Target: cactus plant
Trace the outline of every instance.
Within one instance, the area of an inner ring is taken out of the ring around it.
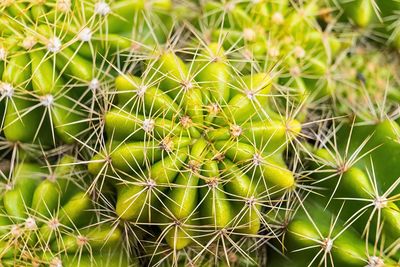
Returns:
[[[320,126],[320,131],[315,133],[317,143],[315,147],[308,150],[306,154],[309,158],[313,190],[307,197],[299,197],[299,206],[280,223],[285,227],[285,246],[287,258],[275,254],[271,265],[285,263],[289,266],[398,266],[399,259],[400,215],[398,193],[399,195],[400,171],[398,167],[399,137],[400,129],[397,121],[398,100],[396,93],[398,83],[395,68],[396,64],[371,48],[359,47],[343,61],[343,80],[337,84],[336,93],[337,100],[332,107],[335,113],[345,118],[336,119],[330,124]],[[382,72],[377,69],[383,68]]]
[[[115,82],[117,103],[104,115],[107,142],[89,164],[89,171],[98,179],[104,179],[113,183],[117,190],[116,212],[121,220],[133,221],[137,225],[147,225],[158,226],[160,233],[156,243],[165,241],[175,252],[192,244],[206,246],[203,250],[222,239],[233,242],[245,234],[255,237],[264,225],[262,210],[283,200],[294,186],[294,178],[284,161],[283,152],[301,130],[301,124],[293,118],[286,118],[272,111],[273,105],[268,98],[273,77],[265,73],[254,73],[250,75],[235,74],[228,63],[221,45],[212,43],[197,52],[192,60],[186,63],[172,51],[162,51],[148,61],[141,77],[125,74],[118,76]]]
[[[91,198],[79,184],[78,179],[84,179],[82,170],[74,164],[74,158],[70,156],[64,156],[54,168],[39,165],[34,163],[21,162],[14,168],[9,170],[10,181],[5,181],[5,190],[1,196],[1,253],[0,257],[2,265],[6,266],[25,265],[39,266],[46,264],[53,266],[76,266],[76,261],[81,266],[123,266],[128,266],[127,254],[122,248],[123,243],[121,230],[109,223],[101,223],[94,211]]]
[[[397,49],[399,45],[398,22],[399,4],[397,0],[280,1],[274,0],[175,1],[167,0],[133,1],[49,0],[45,1],[1,1],[0,6],[0,178],[0,265],[11,266],[266,266],[398,266],[400,261],[399,242],[400,233],[399,184],[399,81]],[[383,42],[393,50],[375,48]]]
[[[350,21],[350,23],[360,28],[362,36],[381,43],[386,43],[390,46],[398,50],[400,46],[399,21],[400,3],[396,0],[380,1],[370,0],[341,0],[337,1],[329,1],[331,5],[336,12],[340,16],[346,20]]]
[[[286,248],[289,252],[289,258],[296,259],[294,266],[315,266],[319,265],[340,266],[398,266],[399,256],[399,243],[400,230],[399,226],[400,212],[398,205],[399,176],[398,161],[399,146],[398,139],[399,127],[394,121],[386,120],[375,125],[359,126],[344,125],[337,134],[335,144],[328,142],[321,148],[314,151],[312,165],[316,170],[313,175],[315,179],[313,185],[324,189],[321,194],[309,195],[299,206],[297,212],[293,215],[286,229]]]
[[[288,95],[297,95],[303,98],[311,96],[313,98],[331,95],[333,89],[330,82],[331,69],[340,52],[352,42],[351,38],[340,36],[332,31],[332,27],[323,28],[318,25],[317,20],[319,13],[319,1],[312,1],[293,3],[291,7],[287,1],[244,1],[240,3],[233,1],[228,1],[221,3],[214,1],[205,1],[203,9],[205,10],[200,29],[206,37],[215,42],[222,42],[226,50],[231,52],[234,64],[240,69],[250,72],[255,66],[259,69],[279,72],[279,84],[282,91],[289,91]]]
[[[163,42],[163,38],[171,31],[172,22],[166,23],[171,17],[166,13],[171,7],[170,1],[153,1],[145,6],[143,1],[134,2],[122,1],[109,5],[102,1],[71,1],[39,1],[31,4],[27,2],[2,2],[0,6],[1,15],[0,20],[2,26],[0,31],[1,45],[1,82],[0,86],[2,107],[1,118],[2,130],[7,140],[14,142],[36,143],[44,146],[55,145],[60,140],[66,143],[73,143],[86,136],[96,121],[96,111],[107,89],[109,76],[114,72],[113,65],[118,61],[123,61],[126,55],[141,50],[146,46],[148,50],[158,42]],[[165,29],[155,22],[162,19],[165,23]],[[149,33],[149,27],[158,33]],[[135,18],[131,19],[131,15],[136,14]]]

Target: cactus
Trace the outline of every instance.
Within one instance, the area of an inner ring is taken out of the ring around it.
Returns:
[[[397,0],[380,1],[370,0],[341,0],[337,1],[330,1],[333,8],[344,20],[348,20],[352,24],[360,28],[362,36],[381,43],[386,43],[390,46],[398,50],[400,46],[399,18],[400,4]]]
[[[396,117],[399,98],[399,94],[397,89],[399,85],[399,75],[396,69],[399,63],[397,57],[392,53],[384,54],[380,53],[371,46],[359,46],[352,50],[348,56],[342,60],[342,65],[338,70],[338,76],[343,79],[336,82],[336,91],[335,95],[336,101],[342,103],[334,107],[338,115],[345,115],[352,114],[359,118],[357,123],[372,124],[383,120],[387,117],[392,118]]]
[[[277,80],[281,90],[289,95],[297,95],[300,99],[309,97],[314,98],[326,97],[332,94],[331,75],[331,69],[337,57],[352,42],[351,38],[340,36],[327,27],[323,29],[319,27],[317,22],[319,6],[318,1],[311,1],[295,3],[291,7],[287,1],[246,1],[240,4],[233,1],[228,1],[223,4],[213,1],[206,1],[203,7],[205,11],[200,30],[206,35],[211,35],[210,40],[216,42],[222,42],[226,50],[230,52],[234,65],[243,72],[251,72],[253,68],[279,72],[279,79]]]
[[[400,127],[396,121],[398,108],[396,63],[390,58],[378,53],[372,47],[358,47],[344,59],[341,72],[343,79],[336,87],[336,100],[331,107],[337,116],[344,116],[340,119],[334,119],[333,123],[320,126],[315,135],[317,142],[314,147],[308,147],[305,154],[309,159],[309,163],[312,191],[299,197],[298,206],[282,219],[280,223],[284,229],[285,246],[281,254],[272,253],[270,265],[285,264],[289,266],[398,266],[399,259],[400,213],[398,198],[400,170],[398,166],[399,140]]]
[[[286,229],[286,248],[289,252],[289,258],[296,259],[297,265],[292,266],[336,265],[343,266],[398,266],[399,254],[398,238],[400,234],[400,209],[398,208],[399,180],[400,171],[398,167],[399,139],[399,125],[391,120],[386,120],[374,125],[363,126],[345,125],[337,132],[335,144],[327,143],[321,148],[316,149],[313,154],[314,159],[311,164],[316,170],[313,175],[315,179],[313,185],[324,189],[321,194],[309,195],[299,206]]]
[[[121,230],[110,223],[99,221],[94,209],[91,198],[80,185],[79,179],[84,179],[85,172],[75,165],[75,159],[70,156],[63,156],[55,168],[43,166],[33,163],[21,162],[13,169],[9,171],[10,181],[5,181],[5,189],[1,197],[1,250],[0,261],[5,266],[16,266],[11,263],[22,265],[26,264],[37,266],[44,264],[52,265],[75,266],[78,260],[79,266],[91,266],[96,262],[97,266],[128,266],[128,257],[122,248],[123,242]]]
[[[270,261],[268,266],[276,266],[280,265],[287,266],[379,266],[397,266],[397,259],[392,259],[393,255],[391,251],[381,249],[379,242],[369,242],[343,216],[341,211],[347,208],[348,203],[340,205],[339,213],[323,207],[317,202],[320,200],[308,200],[296,213],[293,220],[288,224],[285,239],[285,247],[288,251],[285,257],[276,253],[269,254]]]
[[[236,243],[235,239],[245,235],[253,237],[264,227],[263,210],[267,207],[283,201],[295,185],[293,175],[284,162],[283,152],[301,130],[301,124],[293,118],[286,118],[272,111],[273,105],[268,98],[273,78],[263,72],[249,75],[235,74],[225,57],[223,48],[218,43],[212,43],[198,51],[190,61],[186,63],[172,51],[161,51],[148,61],[141,77],[127,73],[116,77],[115,84],[117,102],[105,115],[104,127],[108,142],[92,159],[88,166],[89,170],[96,179],[110,181],[118,192],[115,210],[121,220],[133,222],[138,228],[150,225],[158,227],[158,238],[154,241],[156,248],[164,241],[176,252],[189,246],[204,246],[203,253],[210,246],[224,242]]]
[[[46,1],[0,1],[0,257],[0,266],[336,266],[398,266],[400,261],[399,156],[399,89],[398,54],[399,43],[398,25],[399,1],[349,0],[326,1],[226,0],[177,1],[165,0],[135,1],[50,0]]]
[[[0,86],[2,107],[1,118],[2,130],[7,140],[14,142],[34,143],[43,146],[54,146],[60,141],[70,144],[87,137],[97,121],[97,111],[106,92],[110,75],[114,72],[113,65],[125,60],[127,55],[141,51],[145,45],[148,50],[160,41],[161,44],[172,27],[171,17],[166,14],[171,7],[170,1],[153,1],[145,6],[143,1],[121,1],[109,5],[102,1],[38,1],[31,4],[27,2],[15,3],[6,1],[0,4],[1,15],[0,20],[2,26],[0,31],[1,45],[1,81]],[[155,23],[163,19],[165,28]],[[157,34],[149,33],[149,26]],[[130,17],[136,13],[135,19]]]

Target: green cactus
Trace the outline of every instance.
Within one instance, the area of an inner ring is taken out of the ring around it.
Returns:
[[[375,125],[367,126],[359,126],[343,125],[336,135],[334,147],[329,142],[323,147],[314,151],[312,165],[315,170],[313,185],[323,189],[319,195],[309,195],[306,201],[302,202],[293,218],[288,225],[285,242],[290,259],[296,259],[297,266],[316,266],[326,264],[330,266],[397,266],[399,258],[398,241],[400,234],[400,211],[398,207],[399,181],[400,169],[398,168],[399,138],[399,126],[393,121],[387,120]]]
[[[202,49],[187,65],[172,51],[162,52],[149,61],[142,77],[123,74],[115,80],[117,104],[105,114],[105,130],[108,140],[105,149],[93,157],[88,169],[95,177],[104,177],[114,183],[118,193],[116,212],[121,219],[145,225],[149,224],[158,226],[161,231],[159,242],[163,239],[175,250],[180,250],[191,244],[213,242],[220,232],[221,237],[247,234],[254,237],[263,226],[262,208],[272,199],[278,200],[294,187],[293,173],[285,166],[282,152],[299,133],[302,125],[293,118],[283,118],[271,111],[266,110],[272,80],[265,72],[248,75],[236,75],[226,63],[223,48],[214,43]]]
[[[285,246],[281,256],[273,253],[271,265],[284,263],[290,266],[398,266],[400,253],[399,249],[400,223],[399,195],[400,171],[398,165],[400,128],[396,120],[396,109],[398,108],[396,63],[371,48],[359,47],[344,60],[340,70],[342,80],[336,84],[336,100],[331,107],[337,116],[345,116],[340,119],[333,119],[333,123],[319,126],[319,131],[315,133],[317,143],[315,147],[306,149],[305,155],[309,158],[310,173],[312,190],[306,197],[299,196],[299,206],[293,210],[291,214],[285,217]]]
[[[332,94],[331,75],[331,69],[338,55],[350,45],[352,38],[340,36],[334,32],[328,27],[324,30],[319,27],[317,22],[319,6],[319,1],[306,1],[289,5],[288,1],[245,1],[238,3],[234,1],[225,1],[221,3],[214,1],[204,1],[204,17],[199,24],[200,35],[204,35],[206,39],[223,44],[224,48],[232,60],[232,64],[243,73],[251,73],[254,68],[279,73],[277,83],[282,91],[286,92],[290,95],[297,95],[297,98],[319,98],[328,96]]]
[[[226,0],[222,1],[120,0],[113,1],[93,0],[7,0],[0,3],[0,208],[0,266],[345,266],[398,266],[400,261],[399,156],[400,151],[398,50],[400,41],[398,30],[400,5],[399,0],[340,0],[330,1]]]
[[[73,157],[64,155],[55,168],[45,167],[32,163],[20,163],[13,169],[9,171],[10,181],[5,181],[5,190],[1,196],[1,245],[0,262],[5,266],[16,266],[9,263],[39,265],[46,264],[50,265],[75,266],[77,261],[80,266],[117,266],[128,266],[128,255],[122,248],[123,242],[121,230],[113,225],[99,221],[94,211],[91,198],[79,184],[79,178],[84,172],[77,166]]]
[[[31,4],[27,1],[15,3],[6,1],[0,4],[1,17],[0,45],[1,77],[0,87],[2,107],[1,118],[1,127],[7,140],[14,142],[36,143],[45,146],[54,146],[60,141],[71,144],[79,141],[89,134],[96,121],[96,114],[107,86],[110,76],[114,70],[106,65],[122,61],[131,53],[137,53],[145,49],[150,49],[158,43],[163,42],[173,26],[171,16],[167,14],[171,7],[171,1],[152,1],[145,5],[144,1],[119,1],[109,5],[104,1],[37,1]],[[164,27],[161,27],[160,20],[164,21]]]
[[[400,34],[399,27],[400,3],[396,0],[379,1],[371,0],[340,0],[338,1],[330,1],[332,6],[334,6],[340,16],[349,21],[356,26],[361,28],[361,33],[364,37],[369,38],[374,41],[377,41],[382,43],[386,43],[397,50],[400,48]]]

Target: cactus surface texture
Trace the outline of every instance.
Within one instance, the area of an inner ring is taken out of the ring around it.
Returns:
[[[102,267],[177,266],[233,267],[313,267],[400,267],[400,0],[0,0],[0,266]]]

